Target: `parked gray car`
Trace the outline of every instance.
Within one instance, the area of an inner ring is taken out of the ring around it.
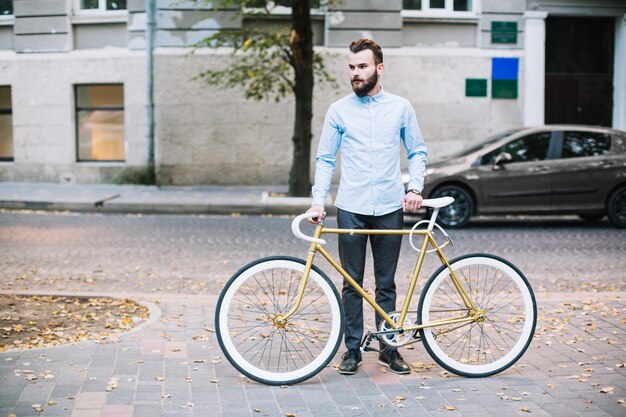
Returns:
[[[576,214],[587,221],[596,221],[607,215],[612,224],[618,227],[626,227],[626,132],[607,128],[571,125],[552,125],[506,131],[488,138],[478,144],[437,162],[427,165],[424,196],[430,198],[453,196],[456,202],[441,211],[437,221],[444,227],[464,227],[473,215],[514,214]]]

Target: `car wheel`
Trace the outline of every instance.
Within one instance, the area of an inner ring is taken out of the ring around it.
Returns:
[[[604,214],[578,214],[578,217],[587,222],[594,223],[592,222],[597,222],[604,218]]]
[[[447,196],[453,197],[456,200],[451,204],[445,207],[441,208],[437,218],[437,222],[444,227],[453,228],[462,228],[468,223],[473,213],[474,207],[474,203],[470,194],[464,189],[458,186],[451,185],[447,185],[439,188],[433,192],[430,198],[437,198]]]
[[[607,206],[607,214],[609,219],[614,226],[622,228],[626,228],[626,187],[621,187],[614,191],[609,198]]]

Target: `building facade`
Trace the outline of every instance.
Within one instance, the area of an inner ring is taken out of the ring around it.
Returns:
[[[205,69],[226,67],[233,58],[228,49],[192,48],[196,43],[217,31],[263,24],[289,28],[289,9],[278,7],[268,16],[242,15],[206,2],[169,0],[0,0],[0,180],[97,183],[140,183],[146,180],[146,169],[153,154],[158,184],[286,184],[292,155],[293,97],[277,103],[246,101],[242,92],[210,86],[196,76]],[[351,92],[346,70],[347,45],[358,37],[372,37],[384,47],[386,69],[382,82],[385,89],[411,100],[433,160],[489,135],[510,128],[548,123],[573,123],[610,126],[626,130],[626,3],[622,0],[345,0],[312,10],[315,45],[341,87],[315,85],[313,150],[329,103]],[[146,6],[155,1],[154,41],[148,39]]]

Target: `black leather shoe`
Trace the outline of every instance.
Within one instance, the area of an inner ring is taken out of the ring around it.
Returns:
[[[397,350],[387,350],[379,354],[379,358],[378,363],[389,368],[393,372],[397,374],[408,374],[412,371],[409,366]]]
[[[350,349],[345,353],[343,355],[341,364],[339,365],[338,372],[342,374],[350,375],[354,374],[358,371],[358,367],[362,364],[362,355],[359,349]]]

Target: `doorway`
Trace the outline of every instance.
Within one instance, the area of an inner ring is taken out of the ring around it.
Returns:
[[[613,18],[571,17],[548,17],[546,24],[545,124],[581,124],[612,127],[613,99],[613,73],[615,22]]]

